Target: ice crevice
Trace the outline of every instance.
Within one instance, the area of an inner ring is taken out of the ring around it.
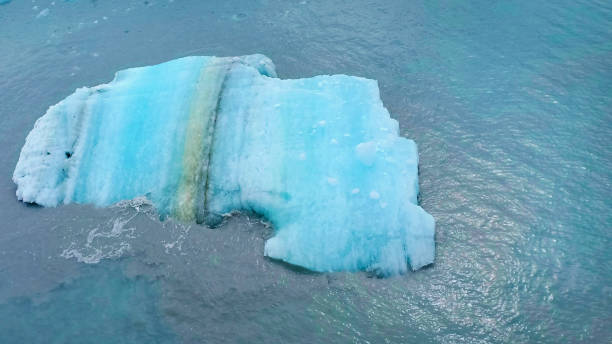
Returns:
[[[27,138],[13,175],[18,199],[46,206],[75,203],[105,206],[142,196],[150,200],[161,216],[170,216],[185,221],[217,225],[224,216],[238,210],[255,212],[265,217],[274,227],[276,234],[265,243],[264,255],[317,271],[339,271],[374,270],[384,275],[397,274],[431,264],[434,258],[434,219],[417,204],[418,186],[418,154],[414,141],[399,136],[398,124],[383,106],[376,81],[353,76],[331,75],[285,80],[277,78],[274,65],[266,56],[256,54],[242,57],[190,56],[157,65],[120,70],[110,83],[89,88],[83,87],[49,109],[36,123]]]

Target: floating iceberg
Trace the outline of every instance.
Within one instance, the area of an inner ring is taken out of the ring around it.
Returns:
[[[112,82],[89,88],[81,88],[48,110],[37,122],[27,138],[13,175],[18,199],[47,206],[71,203],[86,203],[103,206],[144,195],[154,203],[160,214],[211,225],[219,224],[223,216],[237,210],[262,214],[275,227],[275,235],[265,243],[265,255],[317,271],[373,270],[383,274],[397,274],[432,263],[434,258],[434,219],[417,204],[418,182],[418,157],[415,142],[398,136],[398,124],[383,106],[376,81],[344,75],[322,76],[292,80],[277,79],[273,63],[262,54],[231,58],[187,57],[152,66],[119,71]]]

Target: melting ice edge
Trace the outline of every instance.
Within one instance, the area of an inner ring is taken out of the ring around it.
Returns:
[[[430,264],[434,258],[434,218],[417,205],[418,183],[418,156],[415,142],[399,136],[398,124],[383,106],[376,81],[358,77],[337,75],[288,80],[277,79],[273,62],[261,54],[239,57],[185,57],[157,65],[119,71],[112,82],[89,88],[81,88],[48,110],[37,122],[27,138],[13,175],[18,199],[46,206],[74,203],[104,206],[141,196],[149,197],[160,214],[183,220],[216,225],[224,215],[236,210],[261,214],[275,227],[275,235],[265,243],[264,255],[317,271],[373,270],[386,275],[398,274]]]

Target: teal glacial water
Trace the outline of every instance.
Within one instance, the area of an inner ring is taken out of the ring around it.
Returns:
[[[0,0],[0,299],[0,343],[544,343],[612,343],[612,34],[612,4],[608,1],[350,1],[302,1],[98,0]],[[263,258],[263,245],[273,232],[257,218],[239,214],[215,229],[160,219],[148,203],[137,200],[105,208],[72,205],[46,209],[17,201],[11,176],[27,134],[44,111],[80,87],[109,82],[117,70],[193,55],[236,56],[262,52],[274,61],[281,79],[340,73],[378,79],[384,103],[400,124],[402,134],[417,141],[420,157],[420,205],[437,219],[435,264],[418,271],[383,279],[364,273],[315,273]]]

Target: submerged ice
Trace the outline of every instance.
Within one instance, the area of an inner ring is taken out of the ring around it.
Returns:
[[[284,80],[277,78],[272,62],[262,54],[235,58],[187,57],[157,65],[119,71],[111,83],[89,88],[81,88],[48,110],[37,122],[27,138],[13,175],[19,200],[50,206],[71,203],[87,203],[103,206],[142,196],[151,200],[161,214],[184,220],[215,225],[227,214],[237,210],[262,214],[275,227],[275,235],[265,243],[265,255],[317,271],[372,270],[385,274],[396,274],[432,263],[434,258],[434,219],[417,205],[418,183],[418,156],[415,143],[398,135],[398,123],[389,116],[380,99],[377,83],[373,80],[343,75],[321,76],[306,79]]]

